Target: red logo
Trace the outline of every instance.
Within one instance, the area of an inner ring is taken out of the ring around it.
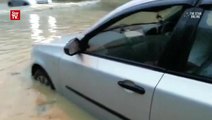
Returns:
[[[21,14],[20,10],[10,10],[10,20],[20,20]]]

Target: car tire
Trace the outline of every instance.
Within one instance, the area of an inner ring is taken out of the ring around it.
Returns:
[[[38,81],[43,84],[47,86],[51,86],[49,87],[53,90],[55,90],[55,88],[51,80],[48,75],[45,71],[41,69],[37,69],[34,74],[33,76],[34,80]]]

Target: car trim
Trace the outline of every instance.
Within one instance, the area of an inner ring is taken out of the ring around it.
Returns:
[[[136,67],[141,67],[157,71],[162,72],[166,72],[166,69],[158,66],[153,66],[146,64],[142,63],[129,60],[116,57],[103,55],[99,55],[91,53],[85,52],[86,51],[82,52],[83,54],[90,55],[95,57],[104,58],[102,59],[112,60],[113,62],[117,62],[124,63],[129,65],[138,66]]]
[[[208,77],[204,76],[200,76],[192,74],[182,72],[172,71],[171,70],[167,70],[166,73],[169,74],[175,75],[181,77],[189,78],[193,80],[202,82],[212,84],[212,79]]]
[[[123,120],[130,120],[130,119],[119,113],[113,110],[112,110],[104,105],[92,99],[77,91],[69,86],[66,85],[65,87],[69,90],[73,92],[79,96],[94,104],[99,107],[103,109],[116,116],[122,119]]]

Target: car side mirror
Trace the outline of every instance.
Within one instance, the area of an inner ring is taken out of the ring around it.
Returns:
[[[78,38],[73,38],[75,39],[70,40],[66,45],[64,48],[64,52],[67,54],[72,56],[79,53],[81,51],[80,46],[80,42]]]

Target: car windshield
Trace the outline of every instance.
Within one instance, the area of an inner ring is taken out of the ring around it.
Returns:
[[[169,8],[158,11],[159,10],[151,11],[143,11],[142,13],[142,11],[135,14],[129,16],[117,22],[111,26],[106,29],[107,30],[114,29],[125,26],[136,25],[150,23],[156,23],[170,20],[171,19],[175,18],[182,9],[182,6],[176,6]]]

